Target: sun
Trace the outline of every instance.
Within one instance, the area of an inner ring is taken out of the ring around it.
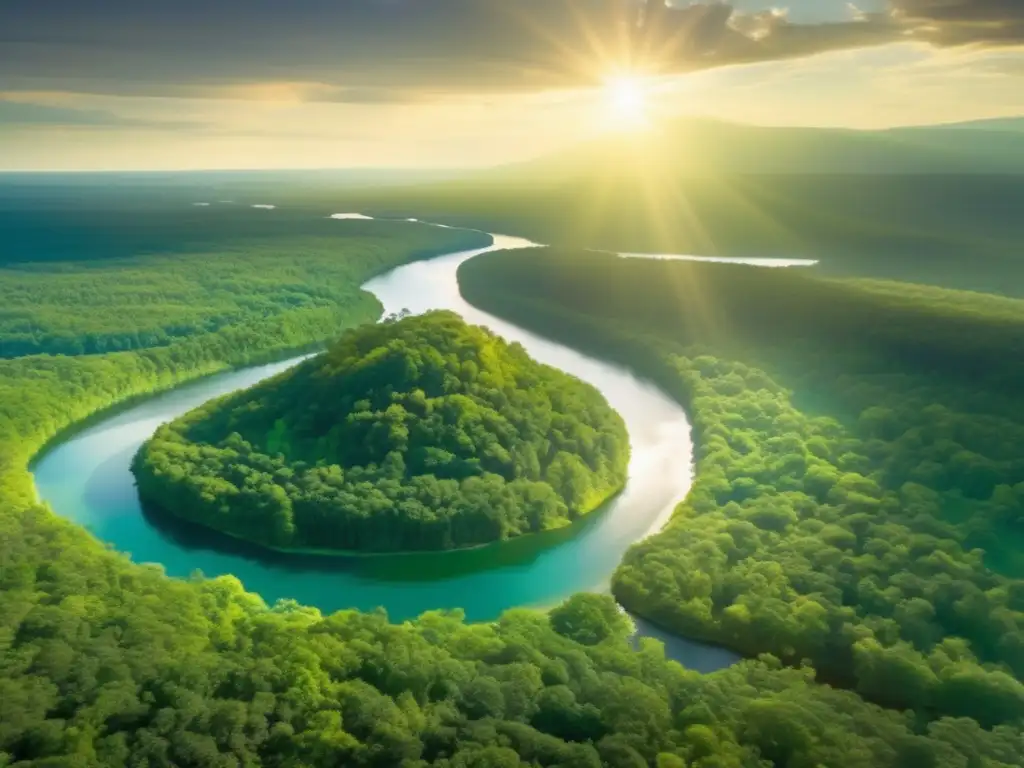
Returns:
[[[647,90],[644,83],[636,77],[621,75],[607,78],[604,89],[605,105],[611,127],[633,129],[645,126],[647,122]]]

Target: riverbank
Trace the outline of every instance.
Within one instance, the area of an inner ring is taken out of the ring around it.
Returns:
[[[309,558],[349,560],[354,558],[369,559],[402,558],[443,558],[454,555],[475,553],[480,554],[494,553],[517,545],[531,549],[546,546],[555,546],[567,536],[584,528],[592,518],[598,516],[613,503],[624,488],[620,487],[616,492],[595,507],[567,525],[509,539],[442,550],[410,550],[395,552],[379,552],[322,548],[294,547],[283,547],[252,541],[226,530],[209,528],[176,516],[152,502],[143,502],[144,511],[156,524],[158,517],[169,528],[176,526],[193,528],[196,532],[205,531],[212,537],[222,536],[240,544],[259,559],[260,553],[278,555],[297,560]]]
[[[286,359],[317,348],[337,335],[337,323],[328,328],[321,323],[294,322],[286,313],[263,322],[258,336],[234,326],[193,336],[169,345],[97,355],[38,355],[0,359],[0,396],[0,491],[4,500],[20,507],[40,501],[31,477],[31,470],[53,446],[133,402],[207,376],[260,363]],[[438,256],[439,251],[418,247],[403,253],[396,244],[392,250],[359,251],[347,267],[360,283],[397,265]],[[383,307],[367,292],[355,293],[362,301],[354,301],[352,306],[338,308],[337,322],[353,325],[376,320]],[[452,233],[443,252],[494,242],[486,233]],[[331,246],[344,250],[345,238],[341,237]]]
[[[586,516],[579,526],[552,532],[545,540],[520,544],[510,542],[468,551],[408,556],[346,557],[254,552],[244,547],[232,548],[205,535],[159,528],[141,511],[128,468],[132,454],[159,424],[218,395],[256,382],[251,371],[236,371],[167,391],[108,421],[93,424],[36,462],[37,480],[49,505],[138,562],[160,563],[169,575],[185,578],[198,570],[208,577],[232,575],[270,604],[288,598],[329,613],[341,608],[371,610],[384,605],[393,621],[407,619],[436,608],[459,608],[470,620],[489,621],[514,606],[552,606],[577,591],[604,591],[626,547],[658,530],[687,492],[692,474],[689,424],[681,407],[653,385],[622,370],[480,313],[462,300],[454,275],[461,263],[481,251],[533,245],[516,238],[496,236],[490,248],[450,254],[409,264],[370,280],[362,287],[375,295],[385,314],[445,307],[458,311],[468,322],[486,325],[507,338],[524,344],[533,357],[592,382],[599,381],[613,406],[627,418],[634,454],[630,483],[608,508]]]
[[[688,489],[691,475],[689,424],[682,409],[654,386],[622,370],[478,313],[461,299],[455,277],[458,265],[481,250],[477,249],[410,264],[371,280],[362,287],[376,296],[386,315],[405,309],[418,313],[433,308],[452,308],[472,323],[486,325],[507,339],[520,342],[534,358],[598,385],[627,422],[634,454],[626,489],[605,508],[585,516],[579,527],[558,530],[525,544],[509,542],[470,551],[412,556],[324,557],[285,554],[255,555],[252,551],[229,551],[194,532],[158,530],[142,516],[128,470],[131,456],[159,423],[243,383],[229,373],[204,390],[172,391],[150,401],[136,412],[106,425],[100,424],[67,443],[37,466],[37,479],[50,505],[138,561],[162,563],[170,575],[185,576],[200,568],[206,575],[233,574],[271,603],[280,598],[293,598],[328,612],[345,607],[372,609],[383,605],[395,619],[410,618],[426,610],[449,607],[464,609],[471,620],[491,620],[509,607],[557,603],[574,592],[605,587],[625,548],[663,522]],[[524,246],[525,241],[498,236],[490,249]]]

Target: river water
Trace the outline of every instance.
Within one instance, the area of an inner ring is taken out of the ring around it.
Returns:
[[[539,337],[469,306],[459,294],[455,271],[463,261],[490,250],[532,246],[527,240],[497,235],[491,248],[451,254],[398,268],[364,285],[383,303],[386,313],[447,308],[522,345],[535,358],[597,386],[625,421],[633,448],[628,484],[618,497],[572,528],[469,551],[447,553],[358,557],[273,554],[186,524],[151,519],[140,506],[129,467],[133,455],[158,426],[219,395],[245,387],[292,366],[302,358],[220,374],[176,388],[113,415],[66,440],[42,456],[33,468],[39,494],[57,513],[77,523],[138,562],[161,564],[171,576],[186,577],[198,571],[209,577],[231,574],[269,603],[290,598],[328,612],[344,608],[373,609],[382,605],[393,620],[402,620],[436,608],[463,608],[469,621],[491,620],[512,606],[552,606],[576,591],[603,591],[628,546],[661,528],[692,484],[692,445],[688,420],[680,406],[654,386],[627,371]],[[738,657],[722,650],[672,637],[671,655],[695,669],[708,670],[729,664]],[[643,634],[660,635],[656,629],[640,627]]]

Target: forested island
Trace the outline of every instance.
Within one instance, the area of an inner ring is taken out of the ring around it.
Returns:
[[[977,294],[869,281],[828,280],[807,272],[676,261],[640,261],[591,252],[553,249],[490,253],[461,266],[459,287],[470,302],[542,334],[628,365],[660,381],[692,413],[698,460],[696,485],[663,532],[633,547],[614,576],[613,593],[627,608],[677,633],[715,641],[752,656],[767,652],[795,667],[810,662],[824,679],[847,686],[888,707],[971,718],[986,726],[1024,721],[1024,404],[1021,393],[1024,302]]]
[[[159,429],[132,464],[142,499],[170,514],[271,548],[374,552],[443,550],[480,545],[563,527],[597,508],[625,484],[630,447],[624,424],[596,389],[566,374],[533,361],[518,344],[508,344],[483,328],[469,326],[452,312],[433,312],[352,329],[324,353],[269,381],[212,402]]]

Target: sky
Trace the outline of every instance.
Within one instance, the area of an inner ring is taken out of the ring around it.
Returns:
[[[1024,115],[1024,0],[805,0],[706,2],[643,0],[69,0],[0,1],[0,170],[37,170],[486,166],[537,156],[605,131],[623,129],[623,110],[643,111],[644,123],[695,116],[769,125],[833,126],[870,129]]]

